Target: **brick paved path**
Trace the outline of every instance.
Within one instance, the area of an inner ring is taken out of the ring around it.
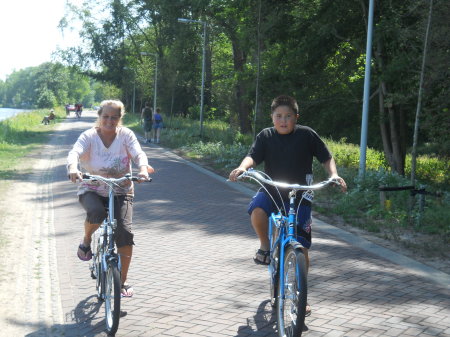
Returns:
[[[250,227],[246,207],[250,196],[233,188],[232,183],[205,174],[163,148],[145,145],[145,150],[157,172],[152,183],[137,186],[134,210],[135,251],[128,278],[137,293],[132,299],[123,299],[122,303],[127,315],[121,319],[117,336],[210,336],[275,336],[274,319],[268,299],[268,276],[265,267],[255,265],[251,259],[257,246],[257,241]],[[314,232],[314,243],[311,251],[312,267],[309,279],[309,299],[313,312],[307,320],[308,331],[303,336],[450,336],[450,300],[449,287],[418,276],[412,270],[379,257],[332,235],[329,231],[318,228]],[[87,128],[89,119],[86,114],[81,121],[70,120],[62,124],[54,154],[53,207],[54,230],[63,323],[38,329],[27,336],[104,336],[103,307],[98,304],[94,294],[94,281],[89,278],[88,264],[77,260],[76,249],[82,234],[83,213],[75,197],[75,186],[65,179],[65,156],[80,131]]]

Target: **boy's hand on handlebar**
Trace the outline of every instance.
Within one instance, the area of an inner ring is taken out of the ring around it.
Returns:
[[[336,183],[336,184],[340,185],[342,192],[346,193],[345,192],[347,191],[347,187],[346,183],[344,179],[337,175],[334,175],[329,178],[333,179]]]
[[[240,175],[246,171],[246,170],[241,168],[237,168],[230,172],[229,179],[231,181],[237,181],[237,179]]]

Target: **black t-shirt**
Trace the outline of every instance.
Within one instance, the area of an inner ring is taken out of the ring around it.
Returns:
[[[279,181],[294,184],[307,184],[307,175],[312,175],[312,168],[313,158],[316,157],[322,164],[332,157],[325,144],[314,130],[306,126],[296,125],[294,129],[290,134],[282,135],[277,132],[274,127],[267,128],[261,131],[257,136],[255,141],[249,151],[248,155],[254,160],[257,165],[264,162],[264,171],[275,181]],[[282,191],[283,198],[287,200],[287,190]]]
[[[152,112],[151,108],[147,107],[145,107],[143,111],[143,116],[146,121],[151,121],[152,119]]]

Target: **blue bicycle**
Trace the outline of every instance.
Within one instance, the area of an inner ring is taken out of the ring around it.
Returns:
[[[298,191],[303,191],[298,206],[304,198],[312,203],[314,195],[313,191],[331,184],[339,184],[336,180],[331,179],[312,185],[288,184],[274,181],[263,172],[250,169],[238,177],[238,179],[248,178],[258,183],[270,196],[277,208],[277,213],[272,213],[269,218],[270,262],[268,269],[269,273],[271,298],[272,305],[276,308],[278,333],[280,337],[297,337],[302,335],[305,317],[307,301],[307,266],[302,244],[296,239],[296,219],[298,211],[295,206],[296,199]],[[280,206],[266,188],[266,184],[275,187],[279,195],[278,201],[282,199],[278,188],[289,189],[289,210],[285,209],[284,203]]]

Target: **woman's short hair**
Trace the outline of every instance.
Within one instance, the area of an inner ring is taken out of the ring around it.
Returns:
[[[297,102],[293,97],[286,95],[281,95],[273,99],[271,106],[271,112],[273,113],[277,107],[282,106],[287,106],[290,108],[297,114],[299,113],[299,110]]]
[[[98,113],[97,126],[101,125],[100,124],[100,118],[103,112],[104,107],[109,106],[115,108],[119,111],[120,115],[119,125],[122,125],[122,117],[124,116],[125,112],[125,107],[123,103],[119,100],[105,100],[100,103],[100,107],[98,110],[97,115]]]

